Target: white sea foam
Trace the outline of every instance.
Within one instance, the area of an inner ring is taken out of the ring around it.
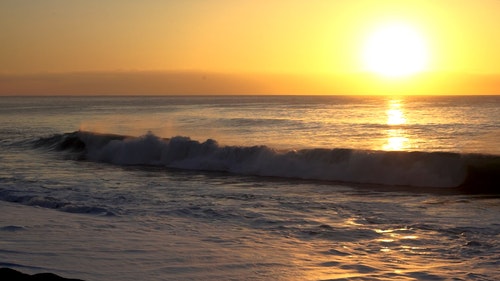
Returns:
[[[466,178],[466,167],[464,159],[460,154],[446,153],[396,152],[341,149],[306,149],[295,151],[280,151],[264,146],[243,147],[239,146],[220,146],[214,139],[203,142],[194,141],[187,137],[174,137],[170,139],[162,139],[150,133],[137,138],[117,137],[78,131],[77,136],[86,146],[85,156],[88,160],[124,165],[151,165],[194,170],[220,171],[240,174],[307,179],[339,181],[361,183],[430,187],[458,187]]]

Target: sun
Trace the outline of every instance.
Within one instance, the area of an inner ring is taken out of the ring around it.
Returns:
[[[396,22],[376,27],[368,36],[363,46],[362,53],[362,62],[365,70],[385,77],[394,78],[407,77],[426,70],[429,62],[429,53],[427,43],[424,37],[413,27],[404,23]]]

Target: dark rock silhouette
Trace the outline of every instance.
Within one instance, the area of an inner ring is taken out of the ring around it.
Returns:
[[[13,281],[84,281],[79,279],[67,279],[51,273],[42,273],[31,275],[25,274],[21,272],[8,268],[0,268],[0,280]]]

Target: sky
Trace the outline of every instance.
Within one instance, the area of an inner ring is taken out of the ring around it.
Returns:
[[[444,0],[428,1],[404,0],[271,0],[263,1],[241,0],[71,0],[1,0],[0,8],[0,95],[33,94],[239,94],[364,94],[392,92],[454,94],[500,94],[500,32],[500,0]],[[429,62],[426,71],[408,78],[390,81],[366,71],[361,56],[364,43],[375,27],[387,22],[403,22],[418,30],[425,42],[429,53]]]

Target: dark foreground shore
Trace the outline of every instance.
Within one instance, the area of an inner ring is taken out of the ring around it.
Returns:
[[[31,275],[25,274],[21,272],[8,268],[0,268],[0,280],[13,281],[84,281],[79,279],[67,279],[51,273],[42,273]]]

